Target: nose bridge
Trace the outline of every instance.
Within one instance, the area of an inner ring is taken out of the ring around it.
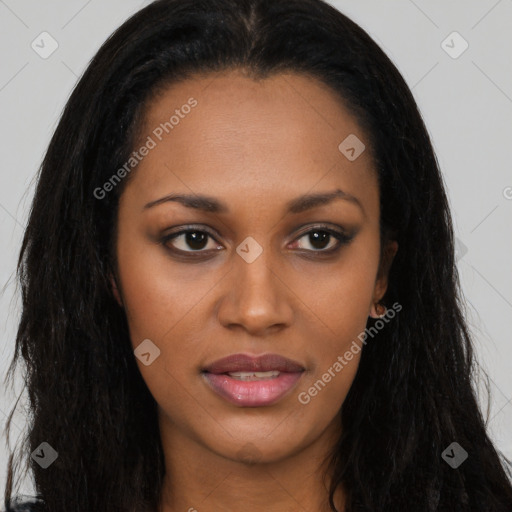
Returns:
[[[267,243],[265,248],[261,245],[252,237],[247,237],[236,249],[237,254],[235,258],[235,289],[239,304],[247,306],[256,313],[259,307],[263,313],[263,308],[269,307],[273,303],[277,301],[276,293],[279,293],[276,287],[275,277],[271,269],[271,261],[272,257],[271,250]]]
[[[256,297],[262,297],[268,295],[267,299],[274,294],[275,290],[271,290],[275,287],[275,277],[271,269],[271,262],[272,256],[270,248],[268,246],[264,249],[255,239],[249,237],[236,248],[237,256],[235,259],[235,271],[237,280],[239,284],[238,291],[245,294],[246,290]]]
[[[270,248],[263,246],[252,237],[248,237],[236,248],[230,279],[229,292],[223,297],[221,306],[219,310],[219,319],[225,326],[238,324],[255,333],[269,328],[278,324],[282,325],[287,324],[291,321],[292,313],[291,306],[287,298],[286,288],[275,274],[273,268],[276,260]]]

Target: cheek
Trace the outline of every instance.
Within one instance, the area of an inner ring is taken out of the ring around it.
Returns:
[[[308,339],[314,341],[311,370],[300,389],[299,402],[318,411],[318,415],[331,414],[341,406],[355,377],[364,345],[362,341],[368,318],[378,265],[378,239],[375,232],[366,236],[361,236],[356,244],[346,251],[337,265],[333,265],[332,270],[327,273],[316,270],[316,275],[310,272],[300,279],[301,288],[296,291],[304,297],[305,312],[314,312],[304,316],[304,329],[309,332]],[[323,414],[321,408],[325,407]]]
[[[310,264],[294,269],[295,276],[292,281],[296,283],[294,291],[304,304],[304,312],[308,310],[315,314],[307,316],[309,320],[313,321],[330,343],[318,343],[327,347],[334,345],[338,350],[343,350],[343,345],[365,329],[374,291],[379,259],[379,242],[376,230],[368,230],[354,239],[352,243],[343,249],[338,261],[327,266]]]
[[[118,248],[119,273],[122,286],[123,300],[133,342],[147,338],[164,341],[172,338],[173,332],[192,317],[197,317],[197,309],[206,292],[212,285],[212,276],[206,273],[199,274],[192,265],[177,264],[169,260],[164,249],[150,242],[141,242],[140,236],[131,243],[129,235],[124,237],[120,232]]]
[[[166,410],[188,410],[191,406],[186,397],[190,397],[189,384],[190,376],[201,352],[200,340],[194,334],[202,330],[200,323],[204,315],[202,299],[205,293],[212,285],[208,283],[202,283],[200,277],[193,284],[181,273],[177,271],[178,265],[170,265],[164,256],[155,257],[155,253],[159,253],[160,249],[153,246],[146,248],[142,246],[134,251],[126,250],[131,244],[126,242],[120,237],[118,255],[120,279],[122,284],[123,303],[127,318],[132,347],[136,351],[144,340],[150,340],[157,348],[158,355],[148,366],[136,357],[136,361],[144,381],[158,404]]]
[[[120,230],[118,240],[118,265],[122,291],[124,308],[126,312],[131,342],[134,350],[145,340],[150,340],[159,350],[159,356],[147,366],[137,358],[137,363],[142,376],[151,393],[159,404],[165,404],[170,411],[182,406],[186,408],[190,406],[183,397],[189,394],[186,389],[190,384],[190,378],[198,372],[205,341],[199,334],[208,330],[208,294],[220,277],[213,272],[201,271],[201,265],[181,264],[170,261],[165,249],[145,240],[137,233],[132,233],[127,229],[124,233]]]
[[[351,352],[353,359],[342,363],[344,359],[342,355],[338,356],[342,359],[340,361],[335,359],[323,367],[319,367],[315,368],[313,373],[305,380],[303,385],[297,394],[298,403],[308,409],[307,413],[319,418],[326,418],[325,423],[329,422],[337,413],[342,405],[349,391],[356,374],[360,358],[361,351],[355,355],[355,351]]]
[[[369,297],[369,293],[362,293],[357,296],[349,293],[352,289],[350,284],[346,283],[330,296],[330,300],[325,302],[324,314],[321,322],[317,324],[322,335],[315,334],[310,326],[310,338],[315,341],[315,346],[311,353],[311,366],[298,392],[297,398],[299,403],[309,408],[307,413],[319,418],[323,418],[327,421],[333,418],[342,405],[355,377],[364,345],[361,340],[366,326],[368,315],[367,301]]]

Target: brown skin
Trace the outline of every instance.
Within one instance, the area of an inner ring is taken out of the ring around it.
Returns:
[[[338,413],[356,374],[361,352],[306,405],[299,402],[298,394],[308,390],[347,350],[365,328],[369,313],[386,292],[388,271],[397,249],[397,242],[390,242],[380,263],[378,183],[369,147],[352,163],[337,148],[350,133],[365,141],[364,132],[330,89],[310,77],[289,73],[254,82],[239,70],[200,76],[169,87],[149,104],[141,141],[193,96],[199,104],[144,158],[128,182],[119,202],[117,247],[118,271],[116,293],[127,315],[133,348],[149,338],[162,352],[148,367],[137,360],[141,374],[159,407],[159,422],[167,469],[159,512],[241,510],[273,512],[328,510],[326,484],[322,480],[323,461],[341,431]],[[240,407],[223,400],[204,383],[200,369],[223,356],[241,352],[253,354],[276,353],[300,362],[306,369],[296,387],[278,403],[264,407]],[[144,205],[172,193],[205,194],[226,202],[230,212],[212,214],[167,201],[144,210]],[[173,256],[172,249],[198,253],[197,246],[188,245],[184,236],[160,244],[162,236],[185,229],[189,223],[211,228],[217,239],[207,238],[199,249],[210,254],[191,261]],[[286,202],[307,193],[329,192],[338,188],[356,197],[361,205],[340,198],[297,214],[285,214]],[[317,245],[308,235],[315,223],[328,223],[328,227],[356,234],[352,240],[329,258],[319,253],[339,244],[334,236]],[[235,250],[248,235],[256,239],[264,252],[250,265]],[[344,510],[344,493],[337,494],[338,510]]]

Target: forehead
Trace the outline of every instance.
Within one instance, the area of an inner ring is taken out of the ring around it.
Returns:
[[[176,189],[219,196],[248,194],[269,200],[286,199],[314,189],[324,190],[336,186],[344,188],[347,192],[375,198],[376,180],[372,158],[365,134],[338,96],[323,83],[306,75],[291,73],[280,73],[261,80],[254,80],[239,70],[192,76],[161,90],[146,107],[145,117],[136,149],[150,140],[153,147],[138,165],[133,183],[150,201],[158,192],[168,193]],[[355,147],[357,159],[347,158],[347,145]]]

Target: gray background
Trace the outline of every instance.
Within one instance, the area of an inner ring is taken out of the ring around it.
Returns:
[[[467,308],[467,317],[474,336],[479,365],[489,373],[493,398],[490,404],[481,396],[482,407],[490,406],[489,432],[500,450],[512,458],[512,346],[510,333],[512,328],[512,179],[510,149],[512,141],[512,0],[397,0],[384,2],[380,0],[340,0],[330,2],[363,27],[392,59],[411,88],[425,119],[447,185],[458,241],[458,265]],[[0,378],[4,376],[13,352],[16,325],[19,314],[19,302],[12,276],[33,190],[33,179],[63,107],[76,81],[102,42],[131,14],[148,3],[137,0],[0,0],[0,104],[1,108],[0,137],[2,144],[0,172],[0,286],[5,286],[0,297]],[[0,419],[3,433],[5,419],[22,387],[22,380],[18,378],[15,390],[0,388]],[[57,50],[44,60],[30,45],[45,30],[59,43]],[[23,399],[17,409],[11,447],[18,445],[25,428]],[[7,459],[6,440],[2,435],[0,446],[0,487],[3,492]],[[457,55],[463,47],[463,39],[470,45],[464,53]],[[27,480],[24,489],[31,493],[31,482]],[[464,39],[451,35],[455,30]]]

